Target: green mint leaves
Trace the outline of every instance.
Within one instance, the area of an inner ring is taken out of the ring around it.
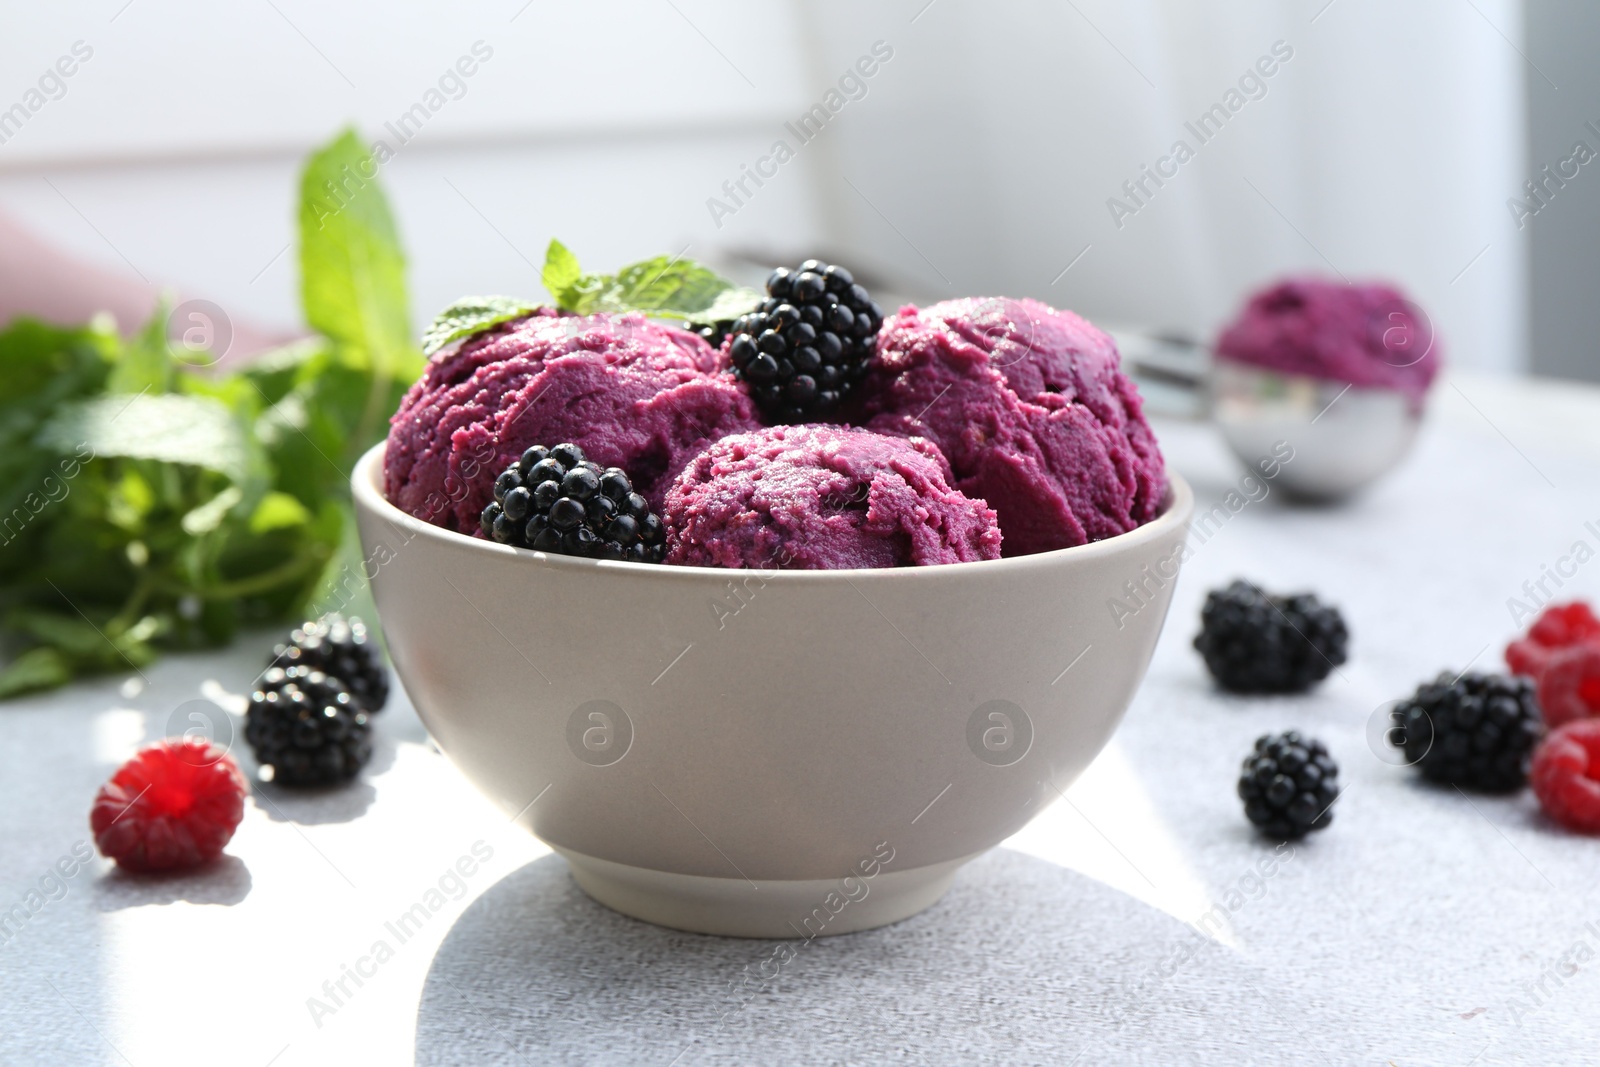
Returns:
[[[648,315],[697,321],[715,321],[745,313],[761,302],[761,296],[753,290],[741,288],[701,264],[679,257],[660,256],[625,266],[615,274],[582,274],[576,257],[557,240],[550,241],[542,280],[560,308],[582,314],[638,312]]]
[[[472,336],[507,321],[524,316],[536,310],[535,306],[514,298],[499,296],[472,296],[459,299],[439,313],[422,335],[422,353],[429,356],[456,340]]]
[[[124,343],[108,320],[65,329],[22,318],[0,328],[0,641],[0,698],[62,684],[84,674],[140,668],[164,649],[215,646],[244,626],[273,625],[304,617],[313,601],[339,608],[363,583],[347,493],[354,459],[384,435],[401,396],[424,364],[411,339],[404,257],[374,162],[349,130],[308,157],[299,186],[299,257],[305,318],[319,336],[243,362],[214,351],[196,365],[193,353],[169,343],[170,313],[164,305],[138,334]]]
[[[679,257],[660,256],[625,266],[614,274],[584,273],[575,254],[554,238],[549,244],[541,279],[558,308],[578,314],[638,312],[650,316],[701,322],[727,321],[754,309],[763,298],[756,290],[740,287],[699,263]],[[451,343],[531,313],[537,305],[505,296],[465,297],[443,310],[423,334],[423,353],[429,356]]]
[[[306,320],[317,332],[339,344],[364,354],[376,368],[403,368],[413,354],[403,253],[387,201],[376,182],[378,166],[351,130],[346,130],[326,147],[310,156],[301,177],[299,221],[302,298]]]

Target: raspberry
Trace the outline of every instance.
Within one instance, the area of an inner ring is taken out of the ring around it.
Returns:
[[[1537,695],[1546,726],[1554,728],[1575,720],[1600,715],[1600,644],[1581,644],[1551,653],[1539,677]]]
[[[194,739],[168,739],[147,747],[125,763],[97,793],[89,820],[100,852],[132,872],[172,870],[197,866],[214,860],[230,840],[243,815],[248,783],[231,758],[205,741]]]
[[[1543,645],[1554,648],[1565,647],[1600,637],[1600,618],[1596,617],[1587,603],[1579,601],[1564,605],[1553,605],[1545,610],[1530,628],[1529,637]]]
[[[1581,719],[1560,727],[1542,742],[1533,756],[1531,775],[1532,787],[1547,815],[1567,828],[1586,833],[1600,833],[1600,719]]]
[[[1541,677],[1553,651],[1525,637],[1510,642],[1505,651],[1505,658],[1510,671],[1516,675],[1521,675],[1537,679]]]
[[[1513,673],[1540,678],[1557,651],[1583,644],[1600,644],[1600,623],[1586,602],[1575,602],[1570,604],[1550,606],[1537,618],[1527,634],[1508,645],[1505,655],[1507,663]]]

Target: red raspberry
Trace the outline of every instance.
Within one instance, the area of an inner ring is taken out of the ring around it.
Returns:
[[[1531,768],[1531,781],[1534,791],[1547,815],[1568,828],[1585,833],[1600,833],[1600,719],[1591,718],[1571,722],[1549,735],[1534,752]]]
[[[126,869],[137,871],[172,870],[200,865],[217,858],[242,819],[248,784],[234,762],[219,749],[200,739],[168,739],[147,747],[123,765],[99,791],[92,806],[90,822],[98,849]]]
[[[1600,644],[1600,622],[1587,603],[1581,602],[1547,607],[1535,621],[1527,634],[1508,645],[1505,655],[1507,663],[1513,673],[1540,678],[1548,667],[1556,651],[1577,645],[1592,643]]]
[[[1537,695],[1545,723],[1551,729],[1575,720],[1600,715],[1600,645],[1584,644],[1551,653],[1538,682]]]
[[[1554,650],[1539,644],[1526,636],[1510,642],[1505,651],[1505,657],[1508,667],[1512,674],[1523,675],[1537,679],[1541,677]]]
[[[1564,647],[1600,637],[1600,622],[1586,602],[1579,601],[1564,605],[1553,605],[1545,610],[1530,628],[1529,637],[1540,644],[1554,648]]]

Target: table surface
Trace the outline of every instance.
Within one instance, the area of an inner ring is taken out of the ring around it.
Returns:
[[[890,928],[813,942],[772,981],[748,980],[770,945],[674,932],[626,919],[586,899],[556,856],[477,795],[431,744],[401,692],[378,720],[378,752],[362,782],[313,798],[258,785],[226,859],[201,873],[160,880],[126,876],[97,857],[61,883],[47,876],[86,839],[89,798],[114,767],[204,696],[226,705],[254,678],[270,637],[0,706],[0,908],[37,906],[0,944],[0,1064],[431,1064],[1256,1063],[1486,1064],[1582,1061],[1600,1036],[1592,1005],[1600,962],[1600,842],[1567,835],[1543,820],[1530,793],[1495,799],[1426,786],[1375,756],[1366,735],[1374,711],[1441,669],[1495,668],[1514,627],[1507,601],[1580,541],[1600,547],[1600,392],[1577,386],[1457,376],[1437,387],[1427,428],[1407,464],[1364,496],[1339,509],[1293,509],[1273,495],[1242,509],[1187,563],[1151,670],[1114,742],[1060,801],[1012,839],[963,870],[949,894],[928,912]],[[1205,591],[1243,574],[1271,588],[1314,588],[1341,606],[1354,634],[1351,661],[1309,697],[1240,699],[1217,694],[1189,645]],[[1259,733],[1295,727],[1324,738],[1340,761],[1346,786],[1331,830],[1279,851],[1249,831],[1232,790],[1238,762]],[[1221,499],[1241,476],[1208,426],[1163,421],[1157,426],[1170,464],[1192,482],[1203,507]],[[419,902],[437,909],[403,944],[384,926]],[[1561,594],[1600,597],[1600,563],[1588,563]],[[392,949],[358,981],[346,975],[381,939]],[[476,857],[469,878],[451,874],[461,856]]]

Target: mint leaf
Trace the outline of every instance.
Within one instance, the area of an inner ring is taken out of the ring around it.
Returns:
[[[165,309],[124,345],[105,318],[74,330],[20,320],[0,333],[0,512],[10,524],[0,536],[0,696],[62,684],[77,675],[146,663],[160,648],[210,647],[230,639],[242,626],[300,617],[353,526],[348,502],[349,466],[385,429],[402,393],[424,365],[408,319],[403,253],[372,160],[348,131],[309,157],[297,191],[304,316],[320,334],[231,373],[199,372],[184,365],[168,342]],[[361,579],[358,565],[339,570],[340,580]]]
[[[70,681],[72,672],[70,663],[62,653],[51,647],[36,647],[19,654],[0,671],[0,699],[10,698],[27,692],[57,687]]]
[[[223,490],[214,497],[184,515],[180,523],[181,530],[191,537],[198,537],[213,532],[220,526],[231,510],[238,506],[243,499],[243,491],[235,484]]]
[[[712,323],[732,320],[755,310],[765,299],[765,294],[749,288],[736,286],[721,291],[711,305],[687,317],[699,322]]]
[[[600,311],[638,311],[654,315],[683,318],[697,318],[712,308],[723,295],[736,289],[735,285],[708,268],[693,261],[660,256],[624,267],[601,293],[597,301]],[[746,311],[760,300],[751,293]]]
[[[99,319],[85,327],[63,328],[20,317],[0,332],[0,478],[0,516],[11,516],[33,495],[44,495],[56,482],[59,458],[34,444],[40,426],[60,403],[101,392],[121,344],[109,320]],[[47,526],[30,522],[19,544],[15,528],[0,528],[0,588],[12,575],[30,570],[31,544]]]
[[[389,373],[413,359],[405,276],[405,262],[389,206],[377,182],[377,164],[359,142],[353,129],[348,129],[309,159],[301,177],[299,218],[303,310],[309,324],[330,339],[360,351],[382,373]]]
[[[754,309],[763,299],[757,291],[737,286],[699,263],[677,257],[658,256],[626,266],[615,274],[582,274],[575,256],[557,240],[550,241],[542,278],[559,308],[581,314],[638,312],[652,316],[708,321],[731,319]]]
[[[542,281],[559,308],[579,314],[590,314],[602,309],[597,304],[600,295],[614,280],[610,275],[582,274],[576,256],[557,240],[553,239],[547,249],[546,262],[542,272]]]
[[[552,239],[547,249],[546,259],[541,278],[542,282],[560,307],[567,308],[568,304],[563,298],[577,282],[582,273],[576,256],[558,240]]]
[[[112,370],[106,385],[106,390],[113,393],[170,392],[174,378],[174,365],[166,333],[170,304],[163,297],[150,319],[123,349]]]
[[[138,458],[190,465],[223,473],[236,482],[244,482],[250,471],[249,444],[232,412],[220,402],[199,396],[136,394],[132,397],[114,394],[61,406],[40,431],[36,444],[61,454],[71,454],[86,445],[95,457]]]
[[[535,310],[535,306],[513,298],[501,296],[462,297],[439,313],[424,333],[422,341],[422,351],[425,356],[430,356],[455,340],[468,337],[510,320],[527,314]]]
[[[285,529],[310,524],[312,515],[296,497],[280,491],[274,490],[265,495],[249,518],[249,533],[258,535],[281,529]]]

